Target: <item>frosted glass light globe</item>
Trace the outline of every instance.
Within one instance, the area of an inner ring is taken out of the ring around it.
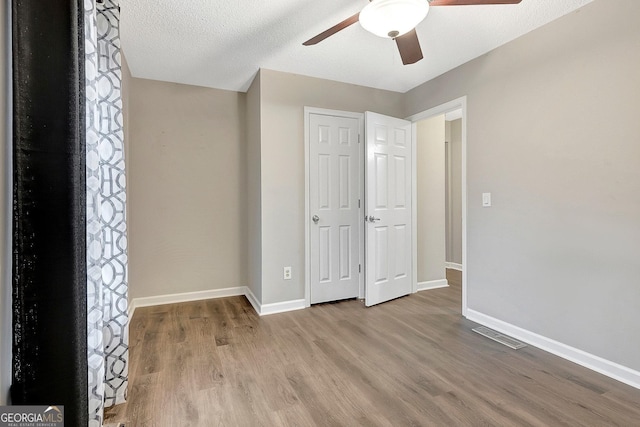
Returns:
[[[402,35],[410,31],[426,18],[429,10],[429,4],[427,0],[373,0],[360,12],[359,21],[364,29],[378,36],[386,38],[394,38]]]

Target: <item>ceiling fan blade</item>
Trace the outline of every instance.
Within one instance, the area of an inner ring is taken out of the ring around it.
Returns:
[[[518,4],[523,0],[430,0],[430,6],[448,6],[471,5],[481,5],[504,4]]]
[[[304,46],[314,45],[336,33],[359,21],[359,11],[358,13],[348,18],[314,37],[303,43]]]
[[[415,29],[414,29],[403,35],[395,38],[395,40],[397,45],[404,65],[407,65],[415,63],[423,59],[423,56],[418,38]]]

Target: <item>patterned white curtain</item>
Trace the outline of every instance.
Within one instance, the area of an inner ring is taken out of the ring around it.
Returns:
[[[87,253],[88,285],[87,290],[88,334],[89,426],[102,426],[104,408],[125,402],[128,379],[128,305],[126,211],[123,117],[121,91],[121,57],[119,31],[119,0],[85,0],[85,42],[87,189]]]

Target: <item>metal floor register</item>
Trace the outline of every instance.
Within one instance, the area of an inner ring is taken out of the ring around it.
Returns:
[[[471,329],[475,332],[497,342],[498,342],[515,350],[526,347],[526,344],[522,342],[493,330],[483,326],[481,326],[473,329]]]

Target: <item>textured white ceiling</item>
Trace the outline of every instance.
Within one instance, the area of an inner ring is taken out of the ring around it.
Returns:
[[[417,28],[424,56],[423,60],[407,67],[402,64],[395,42],[372,35],[356,24],[313,46],[301,46],[303,42],[357,12],[367,4],[367,0],[327,0],[315,1],[293,0],[127,0],[121,2],[121,31],[122,45],[133,76],[245,92],[259,68],[288,72],[400,92],[405,92],[425,82],[592,1],[588,0],[524,0],[518,5],[432,7],[426,19]]]

